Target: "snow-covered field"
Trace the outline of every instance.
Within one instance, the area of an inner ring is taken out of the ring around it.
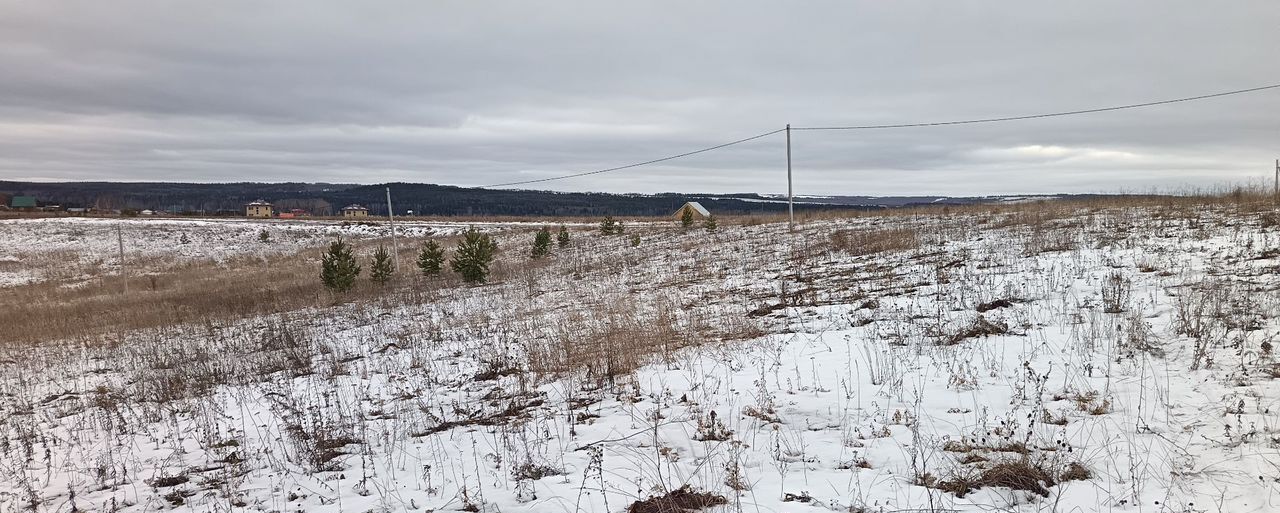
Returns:
[[[500,282],[469,288],[406,279],[385,299],[245,319],[105,335],[101,343],[48,341],[0,348],[0,510],[81,511],[677,511],[649,497],[683,498],[710,511],[788,512],[1021,511],[1280,511],[1280,365],[1272,347],[1280,338],[1280,228],[1276,214],[1233,206],[1090,208],[1027,205],[1002,213],[862,217],[805,223],[793,234],[775,224],[682,233],[674,227],[636,227],[642,242],[581,231],[547,261],[527,262],[528,233],[498,232],[506,274]],[[27,220],[0,226],[28,251],[54,251],[78,244],[107,255],[114,247],[114,226]],[[246,222],[200,248],[256,248],[259,226]],[[184,226],[154,225],[155,247],[170,249]]]
[[[117,231],[124,244],[127,259],[150,270],[164,269],[168,265],[203,259],[221,262],[231,258],[251,258],[287,254],[326,244],[338,235],[351,239],[391,237],[390,228],[384,220],[344,221],[148,218],[127,219],[66,217],[62,218],[24,218],[0,220],[0,239],[9,243],[0,248],[0,287],[54,280],[89,278],[118,268],[119,243]],[[402,221],[396,224],[397,233],[409,237],[456,235],[474,223]],[[490,230],[514,225],[481,224],[478,228]],[[264,230],[269,240],[264,243],[260,238]]]

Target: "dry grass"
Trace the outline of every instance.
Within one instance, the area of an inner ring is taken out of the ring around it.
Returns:
[[[891,228],[874,230],[856,229],[848,229],[835,231],[830,236],[831,243],[835,249],[854,256],[860,256],[892,251],[906,251],[920,248],[920,241],[915,230],[907,228]]]
[[[684,311],[669,300],[662,300],[648,308],[638,308],[635,304],[613,303],[570,314],[548,329],[535,330],[542,334],[524,344],[530,370],[539,376],[560,376],[586,368],[588,377],[600,383],[609,383],[655,361],[672,362],[676,352],[684,348],[716,341],[739,340],[762,336],[764,332],[742,313],[715,321]]]
[[[306,308],[327,306],[339,302],[374,300],[385,296],[389,291],[364,282],[343,296],[333,296],[318,280],[320,248],[294,254],[259,258],[237,258],[221,263],[199,260],[157,270],[135,269],[126,282],[118,275],[101,275],[95,279],[69,286],[58,278],[9,288],[0,298],[0,325],[9,328],[0,331],[0,344],[31,343],[72,339],[99,341],[105,335],[141,329],[232,320],[258,315],[294,311]],[[391,292],[419,301],[433,288],[450,282],[424,281],[402,272],[401,281]],[[411,270],[417,243],[402,244],[401,263]],[[376,241],[362,243],[361,258]],[[441,239],[443,244],[451,244],[451,239]]]
[[[50,273],[42,283],[11,287],[0,298],[0,324],[10,329],[0,331],[0,344],[67,339],[100,339],[103,335],[139,329],[226,320],[330,305],[337,301],[372,301],[391,295],[419,302],[439,288],[457,285],[449,280],[426,282],[403,275],[391,292],[365,284],[341,298],[331,296],[315,279],[319,248],[290,255],[218,263],[197,261],[154,272],[137,272],[128,279],[129,294],[121,294],[125,284],[99,267],[100,277],[71,287],[59,282],[68,277]],[[1150,207],[1167,217],[1189,216],[1192,208],[1205,205],[1252,213],[1265,225],[1272,215],[1270,192],[1245,187],[1175,196],[1106,196],[1086,199],[990,205],[943,206],[877,211],[805,211],[797,216],[802,220],[860,217],[884,218],[881,229],[847,229],[828,234],[829,241],[813,240],[813,234],[799,241],[814,250],[813,258],[829,247],[854,255],[920,249],[923,239],[913,228],[893,227],[894,219],[924,215],[977,215],[990,220],[988,227],[1028,227],[1027,254],[1070,249],[1077,244],[1077,227],[1058,222],[1080,211],[1137,206]],[[610,338],[627,338],[629,330],[645,330],[655,319],[624,319],[613,332],[586,331],[587,347],[610,348]],[[525,269],[536,264],[511,261],[495,265],[495,281],[528,274]],[[489,217],[441,218],[450,221],[541,221],[551,224],[564,220],[582,222],[584,218],[503,218]],[[726,216],[725,225],[785,221],[785,215],[768,216]],[[411,266],[417,242],[402,243],[401,262]],[[627,219],[659,223],[659,232],[670,219],[664,217]],[[661,342],[661,347],[677,347],[681,336],[671,335]],[[547,370],[562,367],[561,358],[547,358]],[[591,265],[598,268],[607,264],[595,260]],[[23,216],[49,217],[44,213]],[[571,271],[580,275],[585,268]],[[623,369],[632,365],[619,362]]]
[[[944,480],[939,480],[931,475],[921,477],[921,484],[946,491],[960,498],[975,490],[990,487],[999,487],[1030,492],[1046,497],[1050,495],[1048,488],[1068,481],[1085,480],[1091,476],[1090,471],[1079,462],[1072,462],[1061,468],[1056,468],[1048,461],[1034,461],[1026,456],[1015,460],[997,462],[980,469],[969,467],[964,467],[951,477]]]
[[[699,510],[713,506],[729,503],[725,497],[707,492],[695,492],[687,485],[666,494],[635,502],[627,508],[627,513],[680,513]]]
[[[505,232],[492,284],[472,288],[447,277],[429,282],[406,277],[386,290],[366,284],[337,302],[318,284],[318,248],[293,255],[225,263],[195,262],[133,278],[128,296],[110,276],[71,289],[55,282],[16,288],[0,299],[0,323],[9,328],[1,340],[14,344],[62,337],[115,344],[107,347],[6,348],[16,385],[53,362],[72,361],[84,387],[20,390],[12,403],[43,418],[59,419],[79,408],[101,408],[103,422],[163,422],[175,411],[195,411],[220,386],[262,389],[281,419],[278,441],[291,449],[280,456],[310,472],[345,469],[352,476],[355,456],[376,450],[362,431],[366,421],[393,421],[398,432],[421,436],[474,426],[499,427],[503,437],[565,412],[570,431],[604,411],[596,406],[606,386],[647,364],[668,363],[668,371],[704,372],[689,363],[717,356],[716,342],[761,336],[765,327],[805,318],[803,308],[787,310],[788,319],[772,319],[772,305],[753,321],[744,312],[790,293],[796,305],[863,304],[855,321],[877,322],[877,343],[865,352],[870,362],[884,339],[907,341],[913,347],[943,355],[963,355],[951,342],[1025,329],[1018,316],[1036,299],[1025,291],[978,284],[946,319],[893,310],[892,296],[934,286],[976,283],[957,262],[1001,268],[1002,262],[1037,262],[1018,255],[1026,239],[1083,229],[1081,244],[1117,223],[1165,222],[1184,229],[1197,220],[1184,206],[1154,206],[1140,217],[1064,203],[1023,205],[1001,211],[916,219],[893,212],[852,222],[816,223],[788,236],[784,226],[726,228],[718,233],[679,233],[673,225],[628,228],[644,240],[634,249],[624,238],[576,233],[573,246],[539,262],[527,260],[528,232]],[[938,478],[919,470],[919,482],[961,496],[988,486],[1047,496],[1062,482],[1090,478],[1090,471],[1063,451],[1031,440],[1011,441],[1006,432],[998,443],[965,440],[942,445],[960,465]],[[1225,282],[1181,285],[1176,328],[1209,348],[1226,345],[1218,333],[1253,325],[1251,319],[1270,310],[1242,300],[1261,291]],[[757,404],[729,403],[734,414],[716,418],[714,409],[691,410],[690,439],[731,444],[755,427],[785,433],[794,423],[783,423],[770,392],[762,384]],[[1125,336],[1125,347],[1148,348],[1137,301],[1129,302],[1121,280],[1110,280],[1114,290],[1101,294],[1114,308],[1082,307],[1116,329],[1092,336]],[[1096,392],[1063,392],[1066,408],[1056,416],[1044,409],[1044,423],[1106,422],[1090,415],[1124,414],[1126,406]],[[370,379],[370,373],[407,377],[404,391],[388,390],[386,397],[319,395],[295,383],[329,384]],[[629,511],[677,511],[723,503],[723,497],[663,484],[661,496],[635,502]],[[528,456],[505,456],[513,480],[534,480],[564,472],[564,464]],[[913,368],[893,362],[897,349],[884,344],[889,360],[868,365],[873,383],[892,391]],[[972,237],[1009,237],[990,251],[946,251],[935,243]],[[1205,222],[1260,223],[1251,205],[1223,202],[1228,216],[1205,216]],[[744,478],[695,475],[702,484],[720,482],[739,492],[752,488]],[[184,468],[154,474],[153,486],[181,484]],[[208,429],[209,445],[234,442],[234,430]],[[871,463],[854,452],[839,468],[859,472]],[[613,389],[619,402],[639,393],[635,380]],[[1277,375],[1268,342],[1256,366]],[[1268,254],[1265,243],[1238,256],[1247,259]],[[14,415],[14,432],[40,429]],[[403,244],[402,262],[411,263],[416,244]],[[537,385],[548,378],[560,378],[549,395]],[[900,419],[895,409],[893,424],[921,426],[921,421]],[[651,447],[664,452],[656,423]],[[767,350],[774,337],[745,345]],[[970,305],[991,318],[969,316]],[[363,241],[361,259],[376,241]],[[792,500],[813,502],[803,491]],[[1246,412],[1233,401],[1231,415]],[[1125,261],[1112,268],[1140,267]],[[1104,309],[1126,314],[1104,317]],[[763,421],[736,419],[737,413]]]

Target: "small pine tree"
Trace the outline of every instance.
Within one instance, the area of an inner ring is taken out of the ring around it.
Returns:
[[[371,266],[370,273],[371,280],[380,285],[385,285],[391,278],[393,271],[393,267],[390,255],[384,247],[379,245],[374,254]]]
[[[541,258],[546,256],[550,253],[550,249],[552,237],[548,227],[544,227],[535,234],[531,255],[534,258]]]
[[[710,215],[704,222],[704,227],[707,231],[712,232],[716,230],[718,226],[717,221],[714,215]]]
[[[430,276],[439,275],[443,269],[444,257],[443,249],[433,240],[429,240],[423,244],[422,249],[418,257],[417,264],[419,268],[424,276]]]
[[[325,287],[335,292],[345,292],[353,286],[361,270],[353,254],[350,246],[339,238],[331,243],[328,250],[322,258],[322,271],[320,277]]]
[[[497,245],[488,234],[480,232],[474,228],[470,228],[464,234],[463,240],[459,241],[454,257],[450,260],[450,266],[453,271],[460,273],[465,281],[472,283],[482,283],[487,279],[490,264],[496,255]]]
[[[630,239],[630,243],[632,247],[637,247],[641,244],[641,239],[639,235],[637,234],[633,234]]]
[[[694,218],[693,209],[687,206],[682,209],[682,213],[680,219],[681,228],[686,230],[694,225]]]
[[[610,216],[606,216],[600,225],[600,230],[603,235],[612,235],[618,232],[618,228],[619,224]]]
[[[270,234],[266,229],[262,229],[258,236],[258,240],[263,243],[266,243],[270,241]]]
[[[180,238],[180,244],[189,244],[190,240],[187,234],[183,233]]]
[[[570,236],[569,232],[565,226],[561,225],[558,232],[557,237],[557,242],[558,246],[563,248],[568,246],[570,242]]]

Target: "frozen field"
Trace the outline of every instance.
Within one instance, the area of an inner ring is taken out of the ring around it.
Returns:
[[[502,272],[496,282],[478,287],[406,278],[383,296],[286,312],[56,340],[31,339],[0,347],[0,511],[305,511],[666,512],[680,506],[725,512],[1090,511],[1280,512],[1280,336],[1280,217],[1270,211],[1229,204],[1102,208],[1028,204],[994,210],[822,220],[803,223],[794,235],[776,223],[683,233],[674,226],[633,227],[641,242],[583,230],[545,261],[528,261],[528,232],[498,231]],[[373,227],[239,222],[209,230],[203,224],[146,221],[124,228],[150,254],[199,257],[319,247],[329,234],[382,237]],[[115,247],[114,221],[0,221],[0,237],[20,241],[0,261],[10,281],[34,280],[29,261],[39,254],[67,251],[108,264]],[[408,227],[413,236],[448,233],[459,226]],[[278,244],[257,242],[264,227]]]
[[[229,259],[249,259],[292,253],[326,244],[339,235],[351,239],[390,238],[390,229],[384,220],[340,221],[145,218],[121,219],[67,217],[55,218],[0,220],[0,239],[8,242],[0,251],[0,287],[52,280],[73,280],[90,278],[118,270],[117,228],[124,241],[126,259],[143,270],[158,270],[195,260],[223,262]],[[467,223],[397,222],[397,233],[411,237],[454,235],[466,229]],[[494,229],[512,225],[482,224],[481,228]],[[264,230],[269,235],[266,244],[259,238]]]

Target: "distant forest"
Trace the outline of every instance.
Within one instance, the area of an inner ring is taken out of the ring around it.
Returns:
[[[278,210],[303,209],[315,215],[336,215],[346,205],[357,204],[367,207],[372,215],[386,215],[386,187],[391,186],[393,204],[398,215],[410,210],[417,215],[462,216],[600,216],[604,215],[637,216],[669,215],[686,201],[699,201],[714,213],[727,214],[775,213],[786,211],[787,205],[777,199],[754,194],[653,194],[564,193],[545,191],[467,188],[440,185],[399,183],[367,185],[312,183],[222,183],[212,184],[178,183],[65,182],[53,183],[0,181],[0,194],[34,196],[41,205],[57,204],[66,207],[83,207],[104,210],[161,210],[177,214],[240,215],[245,203],[260,199],[273,203]],[[848,204],[796,203],[796,210],[841,209],[874,209],[883,207]]]

